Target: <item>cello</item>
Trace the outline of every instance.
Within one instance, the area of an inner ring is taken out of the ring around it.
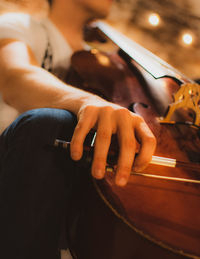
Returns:
[[[159,163],[152,163],[140,174],[133,173],[126,187],[122,188],[115,185],[114,180],[114,167],[110,167],[103,180],[94,180],[89,177],[87,190],[82,189],[83,196],[81,200],[81,207],[82,213],[76,218],[76,207],[70,217],[74,217],[76,222],[73,233],[69,231],[70,249],[75,259],[135,259],[157,258],[161,259],[192,258],[200,258],[200,111],[200,86],[163,61],[115,30],[105,23],[97,22],[95,28],[101,37],[108,39],[117,47],[115,52],[103,52],[94,48],[89,51],[79,51],[72,56],[71,69],[66,80],[76,86],[99,95],[108,100],[119,104],[142,116],[157,138],[157,147],[155,153],[156,157],[166,158],[170,165]],[[81,197],[75,197],[78,201]]]

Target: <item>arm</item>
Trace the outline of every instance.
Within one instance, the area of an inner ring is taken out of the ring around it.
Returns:
[[[38,66],[37,62],[30,48],[22,42],[9,39],[0,40],[0,66],[1,72],[0,87],[4,100],[9,104],[22,112],[30,109],[46,107],[67,109],[77,115],[78,122],[73,135],[71,143],[71,155],[74,160],[79,160],[82,156],[84,140],[90,129],[95,127],[97,130],[97,135],[95,143],[95,148],[94,157],[92,165],[92,175],[99,179],[103,177],[105,173],[106,158],[110,143],[112,134],[117,134],[120,147],[116,179],[116,184],[123,186],[127,183],[133,163],[135,154],[136,138],[141,144],[140,152],[134,163],[134,170],[139,171],[145,168],[149,162],[154,151],[156,143],[155,139],[149,128],[141,117],[118,105],[108,102],[97,96],[75,88],[62,82],[51,74]]]
[[[1,73],[0,82],[0,90],[5,101],[5,102],[14,107],[21,112],[32,109],[46,107],[68,109],[76,114],[85,99],[92,96],[92,95],[64,83],[56,77],[39,66],[30,48],[22,42],[13,40],[6,39],[4,40],[0,40],[0,69]]]

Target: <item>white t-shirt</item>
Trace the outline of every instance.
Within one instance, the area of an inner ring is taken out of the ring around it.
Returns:
[[[62,35],[53,23],[47,18],[43,19],[39,21],[27,14],[19,13],[8,13],[6,14],[0,15],[0,39],[7,38],[15,39],[20,40],[24,42],[30,47],[34,54],[39,64],[42,66],[48,45],[50,45],[52,54],[52,72],[61,79],[64,78],[64,74],[69,66],[70,58],[72,54],[72,50]],[[0,134],[19,114],[15,109],[5,104],[0,95]]]

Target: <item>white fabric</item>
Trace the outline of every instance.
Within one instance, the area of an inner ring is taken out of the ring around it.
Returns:
[[[34,54],[39,64],[42,65],[43,59],[49,42],[52,49],[52,53],[53,57],[52,64],[53,73],[62,79],[69,65],[71,55],[72,51],[69,45],[53,23],[47,18],[39,21],[34,19],[30,15],[21,13],[8,13],[6,14],[0,15],[0,39],[4,39],[7,38],[20,40],[26,43],[30,47]],[[7,105],[2,101],[0,95],[0,135],[2,130],[8,126],[19,114],[16,110],[11,107]]]

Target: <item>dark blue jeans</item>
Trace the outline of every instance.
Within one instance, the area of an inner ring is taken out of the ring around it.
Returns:
[[[13,123],[8,127],[0,137],[0,258],[5,259],[54,259],[59,258],[59,252],[60,248],[67,248],[65,241],[67,238],[65,231],[66,219],[73,205],[73,193],[78,193],[81,182],[81,178],[77,169],[77,163],[73,162],[65,150],[53,147],[54,140],[58,138],[70,141],[76,122],[76,117],[71,113],[65,110],[44,108],[29,111],[23,114]]]

